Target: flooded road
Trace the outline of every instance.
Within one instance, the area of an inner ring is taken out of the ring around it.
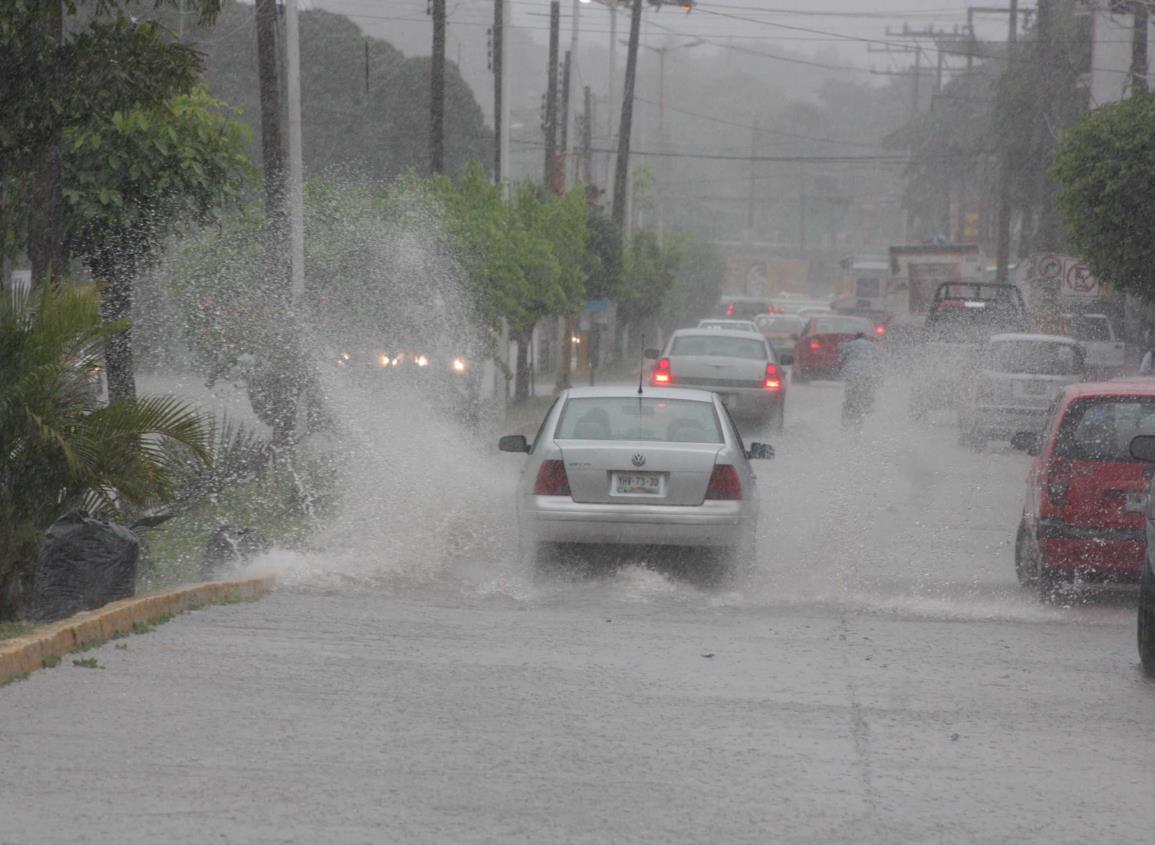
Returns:
[[[752,571],[717,589],[640,560],[594,577],[541,581],[514,561],[510,497],[519,461],[450,441],[451,432],[420,432],[444,446],[437,455],[406,448],[354,481],[358,501],[333,528],[326,552],[272,555],[285,587],[261,603],[206,609],[94,653],[104,672],[63,665],[0,691],[0,842],[150,841],[620,841],[701,842],[1150,841],[1155,815],[1149,797],[1155,754],[1149,715],[1155,688],[1140,678],[1134,644],[1133,591],[1101,591],[1070,607],[1044,607],[1015,583],[1011,554],[1027,458],[1004,448],[976,454],[959,447],[946,417],[922,428],[906,424],[902,396],[888,396],[859,439],[845,437],[837,424],[841,387],[820,383],[794,388],[776,460],[758,467],[763,497],[759,559]],[[414,494],[414,473],[440,479],[455,471],[469,483],[425,498]],[[386,413],[365,424],[368,439],[392,425]]]

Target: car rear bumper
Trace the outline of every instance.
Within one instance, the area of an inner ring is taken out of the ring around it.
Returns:
[[[562,496],[525,496],[521,510],[522,529],[536,541],[573,543],[725,547],[738,546],[752,538],[756,525],[756,506],[750,501],[707,501],[698,506],[628,505],[574,502],[571,498]]]
[[[1047,408],[1028,408],[997,406],[979,406],[969,410],[975,428],[989,435],[1012,436],[1019,432],[1041,433],[1045,426],[1047,417]]]
[[[1147,548],[1143,529],[1108,529],[1073,526],[1056,519],[1042,519],[1038,527],[1039,545],[1043,564],[1046,568],[1067,571],[1089,571],[1116,575],[1139,576]]]

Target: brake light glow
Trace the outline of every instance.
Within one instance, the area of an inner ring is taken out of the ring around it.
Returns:
[[[814,339],[809,342],[809,348],[812,350],[818,350],[822,348],[822,342],[816,339]]]
[[[725,314],[728,318],[734,315],[734,303],[728,303],[726,309]]]
[[[710,478],[705,498],[707,500],[742,500],[742,491],[740,479],[734,465],[715,465]]]
[[[651,383],[656,386],[667,386],[672,383],[672,377],[670,360],[667,358],[662,358],[657,363],[651,379]]]
[[[766,369],[764,384],[764,389],[777,390],[781,389],[781,373],[776,363],[768,363]]]
[[[880,324],[875,327],[874,332],[878,335],[883,335],[888,331],[885,325]]]
[[[533,495],[564,496],[570,496],[571,492],[565,467],[563,461],[554,459],[543,461],[540,466],[535,481],[533,491]]]

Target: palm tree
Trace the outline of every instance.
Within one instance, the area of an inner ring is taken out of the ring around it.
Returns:
[[[0,293],[0,621],[19,615],[23,584],[32,572],[45,529],[65,512],[82,506],[99,516],[124,516],[127,510],[166,500],[171,494],[172,455],[179,453],[196,462],[208,460],[209,426],[187,406],[171,397],[142,398],[102,405],[99,399],[99,371],[107,338],[125,327],[122,323],[101,323],[98,290],[93,286],[45,285],[29,293]],[[179,451],[168,448],[175,443],[188,448]]]

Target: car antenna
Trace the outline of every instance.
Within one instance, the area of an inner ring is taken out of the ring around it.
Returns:
[[[641,336],[641,350],[638,387],[637,393],[639,396],[643,395],[643,384],[645,361],[645,337],[643,333]]]

